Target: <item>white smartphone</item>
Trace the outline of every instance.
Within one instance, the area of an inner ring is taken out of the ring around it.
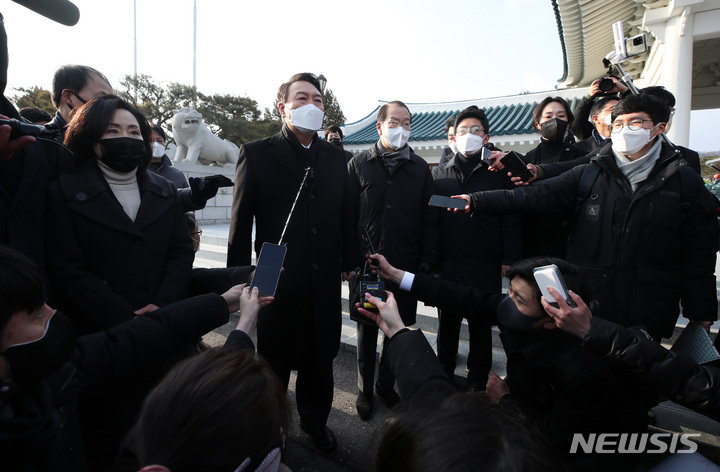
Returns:
[[[563,278],[558,268],[555,264],[545,266],[537,267],[532,271],[543,296],[549,303],[555,307],[559,307],[555,299],[546,288],[549,286],[556,290],[570,307],[575,307],[576,305],[573,300],[569,297],[567,288]]]

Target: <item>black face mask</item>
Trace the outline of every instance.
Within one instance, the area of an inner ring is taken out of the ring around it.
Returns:
[[[147,151],[144,140],[127,137],[104,139],[99,141],[101,152],[100,160],[111,169],[121,173],[127,173],[137,168],[146,156]]]
[[[534,317],[528,316],[519,311],[515,304],[508,295],[498,306],[497,315],[498,324],[507,330],[520,333],[527,333],[539,331],[545,328],[542,324],[536,327],[535,325],[542,317]]]
[[[330,143],[338,147],[343,148],[342,142],[341,142],[340,138],[332,138],[328,140]]]
[[[8,359],[12,380],[28,384],[36,382],[48,376],[56,371],[66,363],[72,353],[75,343],[75,331],[71,322],[66,316],[56,311],[48,322],[45,333],[41,338],[34,341],[9,347],[2,354]]]
[[[557,143],[562,143],[568,127],[568,122],[557,118],[541,123],[541,136],[547,141]]]

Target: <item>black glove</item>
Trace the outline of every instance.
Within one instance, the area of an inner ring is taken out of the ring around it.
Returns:
[[[208,200],[216,196],[219,187],[218,182],[213,181],[198,177],[192,177],[188,178],[190,190],[191,190],[190,197],[193,202],[200,206],[204,206],[207,201]]]

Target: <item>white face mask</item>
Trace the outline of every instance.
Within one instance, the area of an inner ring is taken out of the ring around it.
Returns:
[[[605,117],[603,121],[604,124],[609,127],[612,125],[611,113],[608,113]]]
[[[384,140],[389,146],[395,150],[403,148],[407,143],[410,135],[410,131],[400,126],[393,128],[388,128],[384,124],[382,127],[383,132]]]
[[[157,142],[153,142],[152,145],[152,157],[157,158],[162,158],[165,153],[165,146]]]
[[[312,134],[321,128],[324,116],[324,112],[314,105],[312,104],[308,104],[295,109],[291,109],[286,105],[285,111],[286,113],[290,112],[290,124],[304,134]]]
[[[470,156],[475,154],[480,151],[483,146],[484,138],[478,136],[471,133],[466,133],[465,135],[459,136],[456,135],[456,140],[457,148],[459,152],[466,156]]]
[[[455,142],[453,141],[452,140],[449,144],[449,146],[453,154],[457,154],[458,150],[458,148]]]
[[[651,139],[651,129],[647,129],[643,128],[636,131],[631,130],[625,125],[620,132],[611,134],[612,144],[612,148],[616,153],[625,155],[625,156],[634,154],[641,150]]]

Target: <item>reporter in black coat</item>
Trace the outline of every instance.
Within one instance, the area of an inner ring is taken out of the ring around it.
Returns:
[[[291,370],[298,370],[297,403],[303,427],[311,432],[317,446],[328,451],[335,448],[335,438],[325,426],[331,407],[333,395],[332,361],[338,352],[341,332],[341,271],[348,277],[355,266],[355,258],[345,158],[341,149],[320,139],[310,127],[321,128],[313,117],[318,112],[303,107],[308,106],[322,110],[322,98],[316,78],[310,74],[298,74],[280,88],[279,107],[284,123],[282,131],[274,136],[245,144],[241,147],[237,164],[228,253],[228,266],[249,265],[251,261],[253,224],[255,218],[254,252],[259,253],[264,242],[278,243],[299,189],[301,189],[283,240],[287,250],[274,303],[261,311],[258,326],[258,350],[271,364],[283,383],[287,385]],[[303,113],[309,113],[310,121],[302,122]]]
[[[89,102],[78,110],[70,123],[66,137],[66,144],[74,153],[76,167],[52,184],[48,192],[48,217],[46,240],[49,278],[58,298],[58,307],[70,316],[81,334],[102,330],[128,320],[151,309],[181,300],[188,295],[192,267],[193,251],[191,239],[185,224],[183,210],[174,185],[165,179],[146,170],[150,157],[150,133],[148,124],[139,111],[118,97],[108,96]],[[134,152],[138,154],[134,163],[124,167]],[[124,146],[116,154],[109,146]],[[127,127],[122,121],[122,116],[128,119]],[[115,154],[118,162],[109,161]]]

